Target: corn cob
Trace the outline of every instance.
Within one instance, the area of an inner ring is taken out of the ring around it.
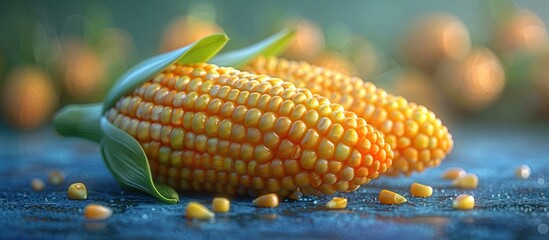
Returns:
[[[384,134],[385,141],[390,144],[395,156],[393,160],[393,167],[388,170],[386,174],[393,175],[405,174],[409,175],[415,171],[422,172],[425,168],[438,166],[443,159],[453,148],[452,136],[448,130],[434,114],[423,106],[412,103],[401,97],[390,95],[370,82],[366,82],[359,78],[346,76],[337,72],[312,65],[305,62],[290,61],[273,57],[259,57],[244,68],[244,70],[282,78],[293,83],[298,87],[308,88],[314,93],[328,97],[332,102],[341,104],[343,108],[354,112]]]
[[[391,166],[393,153],[381,134],[354,113],[347,111],[339,104],[333,104],[326,98],[312,93],[308,89],[297,88],[291,83],[283,80],[203,63],[183,65],[175,63],[121,99],[105,113],[106,118],[116,126],[134,137],[140,144],[146,154],[156,183],[164,183],[177,189],[222,192],[230,194],[257,194],[276,193],[282,197],[297,189],[309,194],[330,194],[355,190],[386,171]]]
[[[17,129],[26,130],[33,130],[38,128],[44,124],[50,117],[57,105],[57,93],[46,72],[36,67],[26,66],[12,69],[7,75],[0,94],[0,108],[2,116],[7,122]]]

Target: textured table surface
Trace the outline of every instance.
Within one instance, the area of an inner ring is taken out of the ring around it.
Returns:
[[[276,209],[260,209],[253,206],[249,197],[231,198],[232,208],[228,214],[220,214],[212,221],[189,221],[183,217],[185,205],[190,201],[198,201],[210,207],[212,195],[180,193],[181,203],[173,205],[163,204],[155,199],[139,193],[124,191],[119,187],[102,162],[97,145],[77,139],[62,139],[47,129],[38,133],[20,135],[0,132],[0,238],[152,238],[194,239],[198,237],[212,239],[254,239],[261,238],[292,239],[296,238],[321,239],[375,238],[394,239],[485,238],[498,239],[549,239],[549,125],[539,124],[519,127],[463,124],[453,129],[456,143],[453,154],[439,167],[408,178],[383,178],[373,181],[356,192],[348,194],[337,194],[348,198],[349,205],[346,210],[329,211],[321,208],[331,197],[305,198],[299,201],[286,200]],[[479,188],[474,190],[460,190],[452,188],[450,182],[441,179],[441,174],[446,168],[458,166],[478,175],[480,179]],[[61,169],[66,175],[66,181],[60,186],[46,185],[44,192],[34,192],[30,187],[31,180],[36,177],[46,180],[48,171],[54,169]],[[114,209],[113,216],[105,221],[86,221],[83,217],[82,208],[89,203],[101,203]],[[376,195],[384,188],[401,193],[408,198],[408,203],[396,206],[379,205]],[[66,189],[69,184],[78,181],[86,183],[89,193],[88,201],[69,201],[66,197]],[[451,208],[452,199],[460,193],[472,194],[476,201],[475,209],[468,211],[458,211]],[[414,198],[409,195],[408,188],[413,181],[433,186],[434,192],[431,198]],[[528,164],[532,170],[531,178],[521,181],[515,177],[515,169],[521,164]]]

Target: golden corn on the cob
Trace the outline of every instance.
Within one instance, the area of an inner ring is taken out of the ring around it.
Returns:
[[[354,191],[391,167],[393,152],[380,133],[362,118],[325,98],[283,80],[203,63],[185,65],[174,64],[121,99],[105,113],[108,120],[138,140],[147,156],[155,182],[168,184],[176,189],[225,192],[229,194],[244,193],[258,194],[273,193],[283,196],[298,188],[304,193],[313,194]]]
[[[453,147],[452,135],[448,131],[447,127],[430,111],[423,106],[412,103],[401,97],[390,95],[370,82],[366,82],[359,78],[346,76],[338,72],[312,65],[305,62],[291,61],[273,57],[259,57],[244,68],[244,70],[282,78],[293,83],[298,87],[308,88],[311,92],[328,97],[332,102],[341,104],[346,109],[354,112],[384,134],[385,141],[390,144],[395,156],[392,167],[386,173],[390,175],[397,175],[402,174],[409,175],[415,171],[422,172],[425,168],[438,166]]]

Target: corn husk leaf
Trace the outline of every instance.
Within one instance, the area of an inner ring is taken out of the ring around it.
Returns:
[[[123,96],[131,92],[138,86],[163,70],[170,65],[177,62],[182,63],[207,62],[221,50],[229,39],[226,34],[213,34],[202,39],[192,44],[182,48],[150,58],[136,65],[120,77],[107,94],[104,100],[103,112],[109,109]]]
[[[142,191],[151,195],[162,201],[169,203],[178,203],[179,197],[175,190],[167,185],[154,183],[148,160],[144,151],[139,144],[131,135],[115,126],[104,117],[101,117],[100,124],[102,137],[100,141],[101,153],[106,164],[113,175],[122,186]],[[215,34],[204,38],[190,45],[177,50],[153,57],[138,64],[126,72],[115,84],[107,95],[103,103],[103,113],[114,106],[115,102],[152,77],[159,73],[172,64],[177,62],[182,64],[209,61],[225,45],[228,40],[227,36],[223,34]]]
[[[95,103],[93,104],[72,104],[65,107],[55,114],[53,122],[56,131],[63,136],[76,136],[100,143],[102,137],[101,130],[99,123],[103,111],[101,103]]]
[[[211,63],[221,66],[228,66],[232,67],[239,68],[247,64],[254,59],[260,56],[275,56],[281,54],[289,45],[293,40],[295,35],[295,31],[291,29],[285,29],[257,43],[244,48],[220,54],[213,58],[210,62]]]
[[[138,142],[130,135],[112,124],[105,117],[101,117],[100,124],[103,135],[103,137],[100,143],[101,152],[104,160],[109,169],[116,179],[123,187],[127,187],[148,193],[162,201],[169,203],[176,203],[180,200],[177,192],[169,186],[162,184],[154,184],[149,164],[145,153]]]

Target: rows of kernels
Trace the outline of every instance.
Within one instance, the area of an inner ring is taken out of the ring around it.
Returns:
[[[268,58],[260,57],[244,69],[262,74],[266,74],[283,78],[296,84],[296,86],[309,88],[312,92],[326,96],[333,102],[339,103],[346,109],[356,113],[365,119],[384,134],[386,140],[391,146],[394,152],[393,168],[389,169],[388,174],[393,175],[404,174],[409,175],[414,171],[422,172],[425,168],[438,166],[443,159],[451,150],[453,146],[452,137],[448,130],[435,115],[424,107],[408,102],[403,98],[387,94],[384,90],[376,88],[373,84],[354,77],[348,77],[333,71],[302,62],[289,61],[272,57]]]
[[[135,137],[141,144],[149,159],[153,175],[159,181],[184,190],[213,191],[228,193],[276,193],[280,195],[287,195],[298,187],[308,187],[316,189],[316,193],[329,193],[351,191],[377,177],[390,167],[393,154],[389,146],[378,132],[352,112],[347,112],[339,105],[333,104],[326,98],[312,94],[309,90],[296,88],[293,84],[278,79],[242,72],[229,68],[218,68],[213,65],[198,64],[193,66],[176,65],[134,90],[132,94],[119,100],[114,108],[107,111],[106,116],[113,124]]]

